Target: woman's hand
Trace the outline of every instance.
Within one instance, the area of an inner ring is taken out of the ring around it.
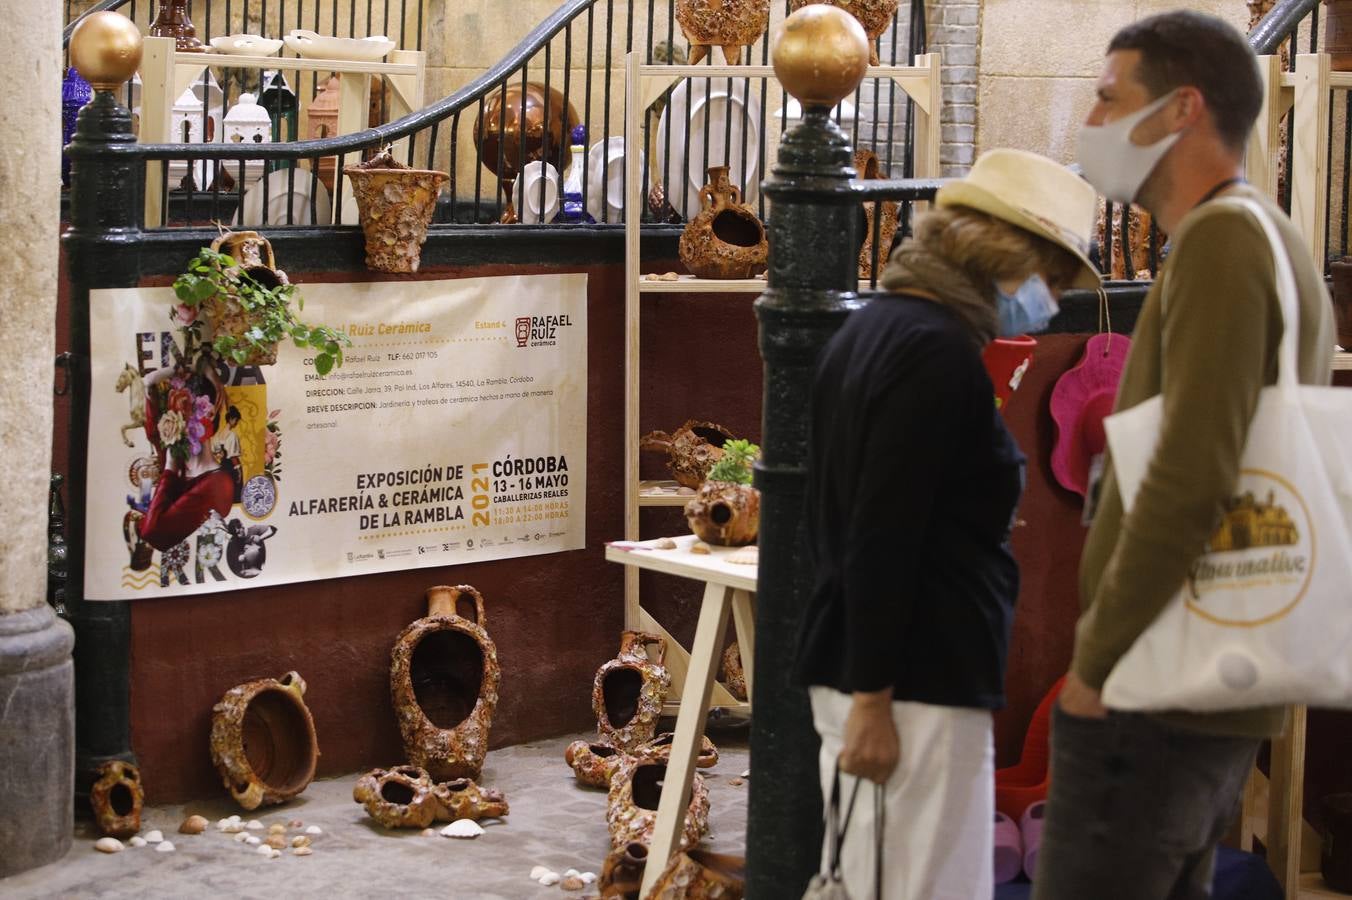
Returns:
[[[888,689],[878,692],[853,694],[851,708],[845,724],[843,746],[840,757],[841,771],[881,784],[887,781],[899,762],[901,747],[891,712],[892,692]]]

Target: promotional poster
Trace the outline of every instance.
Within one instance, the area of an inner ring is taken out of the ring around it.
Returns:
[[[193,352],[188,329],[196,310],[182,306],[170,287],[94,291],[91,295],[92,403],[89,440],[85,591],[92,601],[177,596],[581,549],[585,536],[587,337],[585,275],[538,275],[438,281],[299,285],[303,320],[332,327],[349,338],[340,366],[320,376],[313,350],[286,339],[277,345],[275,362],[242,365],[218,354]]]

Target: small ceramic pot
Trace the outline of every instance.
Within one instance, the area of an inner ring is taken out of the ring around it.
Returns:
[[[870,48],[870,65],[879,65],[879,57],[877,51],[877,42],[880,36],[891,27],[899,4],[899,0],[790,0],[791,11],[795,11],[811,3],[824,3],[841,8],[852,14],[860,23],[868,37]]]
[[[642,880],[649,854],[648,845],[638,842],[632,842],[610,852],[605,861],[596,884],[602,898],[618,900],[639,900]]]
[[[629,757],[622,763],[612,780],[608,797],[607,820],[613,848],[621,848],[635,842],[650,846],[655,827],[663,780],[668,769],[665,763],[640,757]],[[681,846],[694,846],[708,830],[709,799],[707,787],[701,775],[692,774],[691,796],[681,831]]]
[[[691,531],[706,543],[725,546],[743,546],[755,542],[758,534],[760,498],[759,491],[752,486],[726,482],[706,481],[685,507],[685,516]]]
[[[745,894],[746,862],[744,858],[691,849],[675,854],[648,894],[648,900],[740,900]]]
[[[286,274],[276,268],[274,252],[269,241],[255,231],[223,233],[211,243],[211,249],[231,256],[238,267],[265,287],[272,288],[289,283]],[[235,294],[218,293],[200,304],[199,309],[209,328],[209,338],[228,335],[238,338],[257,324],[256,316],[243,306]],[[275,364],[277,357],[277,345],[273,343],[267,347],[250,347],[249,355],[242,364],[256,366]]]
[[[734,439],[734,435],[722,426],[711,422],[696,420],[688,420],[673,433],[654,431],[643,436],[640,442],[641,450],[667,453],[668,468],[675,480],[683,486],[693,489],[699,488],[709,473],[723,455],[722,445],[727,441]]]
[[[386,828],[426,828],[436,819],[440,808],[432,792],[433,784],[426,771],[414,766],[401,766],[390,770],[376,769],[365,774],[358,781],[353,791],[354,801],[363,805],[370,817]]]
[[[764,226],[749,207],[742,205],[742,189],[729,183],[728,166],[714,166],[709,169],[709,182],[701,189],[701,211],[684,229],[679,244],[679,257],[690,272],[697,277],[715,279],[748,279],[766,270],[768,259],[768,243]]]
[[[728,691],[739,700],[746,701],[748,697],[743,666],[741,658],[739,645],[735,642],[725,649],[722,660],[722,679]]]
[[[634,755],[668,762],[674,737],[674,732],[665,732],[656,736],[653,740],[646,743],[637,748]],[[696,762],[697,768],[710,768],[716,765],[719,758],[718,750],[711,740],[706,736],[701,737],[700,749]]]
[[[875,219],[877,212],[881,208],[881,221],[878,226],[879,270],[885,267],[891,246],[898,227],[898,204],[894,201],[885,201],[878,203],[864,203],[864,241],[859,254],[859,278],[864,279],[872,278]],[[854,166],[859,180],[882,180],[879,161],[871,150],[862,149],[855,151]]]
[[[242,684],[228,691],[214,707],[210,742],[212,759],[228,791],[243,808],[251,810],[261,806],[281,803],[301,793],[314,778],[319,752],[313,719],[303,700],[306,684],[294,670],[277,679],[262,679]]]
[[[578,740],[569,745],[565,752],[565,761],[574,771],[578,782],[591,787],[608,788],[611,778],[626,755],[607,744]]]
[[[90,800],[96,824],[103,834],[117,838],[128,838],[140,831],[144,792],[138,768],[133,764],[115,760],[103,763],[97,770],[98,777],[90,791]]]
[[[365,238],[367,267],[376,271],[395,273],[412,273],[418,271],[422,246],[434,214],[440,189],[449,179],[449,174],[440,171],[413,169],[394,160],[388,150],[367,162],[345,167],[343,171],[350,180]]]
[[[445,821],[464,819],[502,818],[509,814],[509,806],[502,792],[478,786],[474,781],[467,778],[460,778],[435,785],[431,791],[438,807],[438,818]]]
[[[767,29],[770,13],[770,0],[676,0],[675,16],[691,47],[688,64],[697,65],[709,52],[709,47],[720,46],[729,65],[740,63],[741,48],[753,44]]]
[[[599,736],[602,743],[621,751],[631,751],[655,737],[658,720],[670,686],[670,675],[665,666],[666,641],[658,636],[635,631],[624,631],[617,657],[602,665],[595,676],[593,690],[593,708],[597,718]],[[655,660],[647,651],[648,647],[656,647]]]
[[[497,703],[501,674],[495,646],[485,630],[484,598],[473,586],[435,586],[427,590],[428,616],[411,623],[396,640],[392,652],[390,688],[408,762],[426,769],[435,781],[479,777],[487,751],[490,728]]]

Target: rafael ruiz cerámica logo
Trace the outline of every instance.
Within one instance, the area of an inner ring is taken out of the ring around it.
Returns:
[[[516,317],[515,321],[515,335],[518,348],[549,346],[557,345],[561,329],[573,327],[569,315],[555,315]]]

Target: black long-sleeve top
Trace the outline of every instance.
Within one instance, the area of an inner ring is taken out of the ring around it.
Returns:
[[[1023,487],[1024,459],[995,408],[993,388],[972,335],[954,313],[933,301],[906,295],[887,295],[851,315],[820,356],[811,399],[806,537],[815,569],[813,597],[802,628],[796,674],[800,683],[829,686],[845,692],[893,689],[893,699],[963,707],[997,708],[1004,704],[1004,670],[1019,574],[1008,544],[1012,517]]]

